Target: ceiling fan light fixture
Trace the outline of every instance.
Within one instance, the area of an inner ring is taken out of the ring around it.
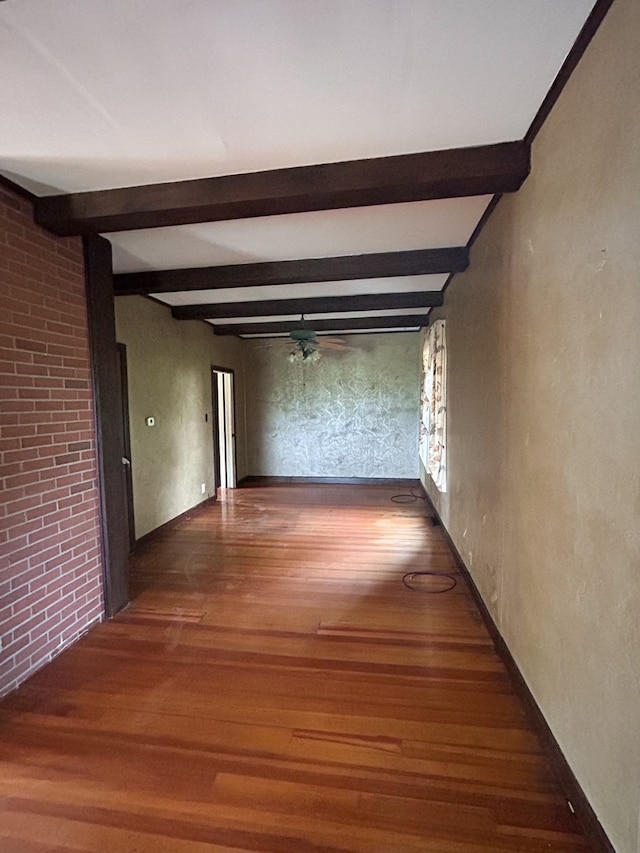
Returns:
[[[296,341],[295,348],[289,353],[288,360],[292,363],[300,362],[301,363],[314,363],[318,361],[320,357],[320,352],[312,342],[308,341]]]

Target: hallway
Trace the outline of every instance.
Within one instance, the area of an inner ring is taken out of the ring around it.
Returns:
[[[448,579],[413,579],[414,591],[401,583],[406,572],[457,570],[440,530],[429,522],[424,502],[391,502],[398,489],[380,486],[286,486],[243,487],[138,549],[132,559],[131,607],[112,621],[100,625],[0,704],[0,849],[5,853],[84,851],[99,853],[484,853],[527,851],[566,853],[588,850],[493,646],[462,575],[455,574],[456,587],[439,595]]]

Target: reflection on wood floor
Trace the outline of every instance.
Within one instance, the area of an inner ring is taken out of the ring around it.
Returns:
[[[434,595],[402,586],[403,574],[424,569],[456,570],[440,530],[428,521],[424,502],[393,504],[393,488],[377,486],[283,486],[242,488],[139,549],[132,560],[132,605],[114,620],[99,626],[0,705],[0,849],[5,853],[80,851],[143,853],[479,853],[588,850],[478,614],[462,575],[453,591]]]

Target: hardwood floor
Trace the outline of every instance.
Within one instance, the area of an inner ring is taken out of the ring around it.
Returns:
[[[497,853],[503,851],[575,853],[589,849],[561,794],[461,575],[454,590],[440,594],[410,591],[400,581],[407,571],[456,569],[439,529],[428,522],[423,501],[408,505],[390,502],[395,489],[376,486],[282,486],[241,489],[141,548],[132,559],[132,606],[114,620],[99,626],[0,705],[0,850],[4,853],[87,851],[94,853]]]

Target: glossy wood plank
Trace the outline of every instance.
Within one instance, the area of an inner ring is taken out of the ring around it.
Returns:
[[[457,569],[440,531],[427,520],[424,502],[393,504],[391,486],[291,486],[248,487],[230,492],[195,516],[147,541],[132,557],[132,604],[124,613],[97,628],[0,704],[0,849],[5,853],[136,851],[203,853],[495,853],[516,851],[578,853],[589,849],[556,783],[552,769],[489,638],[462,575],[453,591],[435,595],[407,590],[400,581],[406,571]]]

